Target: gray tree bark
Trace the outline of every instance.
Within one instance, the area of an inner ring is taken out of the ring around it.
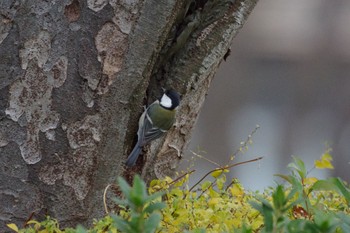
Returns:
[[[118,175],[130,177],[136,172],[141,173],[146,180],[172,174],[188,142],[206,93],[217,68],[228,50],[233,39],[255,5],[257,0],[95,0],[64,0],[60,1],[28,0],[3,0],[0,4],[0,200],[0,232],[6,231],[4,224],[14,222],[21,226],[32,213],[37,217],[48,214],[58,219],[62,226],[72,226],[78,223],[90,224],[92,219],[104,215],[102,195],[104,189],[109,183],[113,183]],[[156,141],[145,150],[136,167],[131,169],[124,168],[123,163],[134,145],[138,119],[143,110],[142,106],[153,101],[160,95],[161,87],[176,89],[183,95],[175,126],[165,137]]]

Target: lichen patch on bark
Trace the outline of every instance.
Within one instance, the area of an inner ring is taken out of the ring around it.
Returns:
[[[110,5],[113,7],[115,16],[112,19],[115,24],[119,26],[120,29],[123,33],[128,34],[130,33],[133,25],[134,25],[135,21],[135,17],[137,17],[139,10],[140,5],[140,1],[138,0],[122,0],[118,1],[114,0],[110,0]]]
[[[106,74],[108,77],[108,85],[112,84],[114,76],[121,70],[124,60],[124,54],[127,48],[127,35],[121,32],[120,28],[113,23],[109,22],[104,25],[98,33],[95,39],[95,43],[98,54],[98,59],[102,65],[103,74]]]
[[[57,127],[59,120],[59,114],[51,109],[52,107],[52,89],[62,86],[67,76],[67,58],[61,57],[59,61],[54,65],[52,71],[44,72],[40,67],[41,64],[35,58],[31,60],[25,65],[27,69],[24,77],[17,80],[10,87],[9,107],[4,111],[12,120],[17,122],[21,116],[25,117],[24,125],[26,128],[27,133],[26,140],[20,143],[19,144],[22,156],[26,163],[31,164],[35,164],[41,160],[41,155],[39,139],[39,132],[45,132],[49,140],[54,140],[55,138],[53,129]]]
[[[108,4],[109,0],[87,0],[87,2],[88,8],[89,8],[94,11],[97,12],[103,9],[104,6]]]
[[[77,149],[81,147],[94,147],[97,141],[98,143],[101,139],[102,130],[101,123],[101,117],[97,114],[95,115],[90,115],[85,117],[84,120],[76,122],[69,126],[68,127],[67,132],[67,136],[69,143],[69,144],[72,149]]]
[[[51,48],[51,41],[50,34],[46,31],[41,31],[36,38],[31,39],[25,42],[24,44],[24,48],[20,50],[19,55],[21,59],[21,65],[22,69],[27,69],[28,63],[31,59],[36,59],[37,63],[40,68],[46,63],[49,57],[49,52]]]

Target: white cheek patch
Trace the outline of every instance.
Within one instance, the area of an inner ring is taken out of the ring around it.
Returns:
[[[170,108],[172,107],[172,102],[171,98],[170,98],[165,94],[164,94],[161,99],[160,102],[160,103],[163,107]]]

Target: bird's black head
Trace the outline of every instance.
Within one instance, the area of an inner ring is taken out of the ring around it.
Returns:
[[[160,105],[165,108],[168,109],[172,110],[176,108],[179,104],[180,102],[180,96],[175,90],[169,89],[171,90],[166,90],[160,100]]]

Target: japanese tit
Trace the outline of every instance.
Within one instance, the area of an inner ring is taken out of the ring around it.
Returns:
[[[160,137],[164,134],[171,128],[175,121],[176,110],[180,102],[180,96],[176,91],[172,90],[166,90],[160,99],[154,102],[144,111],[139,120],[139,128],[137,133],[138,137],[138,140],[134,148],[127,159],[126,164],[128,167],[134,166],[141,151],[143,146],[156,139]]]

